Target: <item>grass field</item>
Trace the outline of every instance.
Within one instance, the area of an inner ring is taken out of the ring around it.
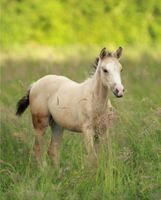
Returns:
[[[71,49],[62,50],[61,48],[56,50],[43,49],[32,55],[33,49],[26,51],[20,51],[16,53],[4,53],[1,57],[1,143],[1,167],[0,171],[1,181],[1,191],[0,196],[1,200],[89,200],[161,200],[161,55],[156,51],[150,54],[148,51],[136,52],[131,52],[126,51],[121,61],[124,67],[122,77],[126,92],[124,98],[118,100],[111,94],[111,99],[116,110],[117,119],[113,126],[110,128],[108,140],[103,143],[100,150],[98,166],[87,167],[84,157],[85,150],[81,135],[65,131],[63,143],[61,149],[61,166],[59,170],[54,169],[50,163],[46,152],[50,137],[50,130],[48,130],[45,136],[43,157],[44,163],[43,167],[39,168],[34,162],[32,154],[32,147],[34,140],[33,131],[29,110],[19,120],[15,115],[16,102],[24,93],[29,84],[36,80],[40,77],[51,73],[64,75],[70,78],[78,81],[82,81],[87,78],[91,70],[90,66],[93,61],[96,54],[96,50],[76,49]]]

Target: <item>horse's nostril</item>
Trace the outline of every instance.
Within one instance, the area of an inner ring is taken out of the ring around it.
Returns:
[[[120,93],[119,92],[119,91],[116,87],[116,94]]]

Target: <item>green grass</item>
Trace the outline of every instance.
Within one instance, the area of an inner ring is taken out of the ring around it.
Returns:
[[[50,131],[48,130],[45,136],[43,161],[44,159],[44,165],[41,169],[35,164],[32,154],[32,147],[34,140],[33,131],[29,109],[19,120],[15,115],[15,106],[17,101],[24,93],[29,84],[36,80],[40,77],[50,73],[58,74],[62,74],[75,80],[82,81],[87,78],[90,71],[90,66],[93,61],[95,50],[88,51],[79,49],[73,49],[64,51],[58,49],[51,52],[44,50],[44,54],[40,55],[33,55],[30,52],[26,53],[20,52],[15,55],[5,53],[1,62],[1,147],[1,168],[0,172],[1,180],[1,191],[0,195],[2,200],[40,200],[44,199],[51,200],[161,200],[161,94],[161,55],[147,52],[138,53],[133,57],[134,53],[125,55],[121,62],[124,67],[122,77],[126,92],[125,96],[121,99],[117,99],[111,95],[112,102],[116,109],[117,120],[110,129],[108,140],[104,141],[100,150],[98,166],[87,166],[84,158],[85,150],[81,135],[65,131],[64,138],[61,150],[61,166],[59,170],[54,169],[51,165],[46,152],[50,137]]]

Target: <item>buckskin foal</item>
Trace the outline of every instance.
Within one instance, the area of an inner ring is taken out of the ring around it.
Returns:
[[[86,149],[88,154],[96,155],[94,137],[97,136],[98,138],[101,132],[105,132],[108,126],[109,120],[104,119],[110,115],[112,106],[108,97],[110,89],[116,97],[122,97],[124,92],[124,88],[121,82],[121,75],[122,67],[119,61],[119,59],[122,53],[122,49],[120,46],[114,53],[110,52],[103,48],[100,53],[99,56],[96,60],[96,69],[93,76],[81,83],[76,82],[67,78],[68,77],[53,75],[48,75],[41,78],[32,84],[24,97],[21,98],[17,104],[17,110],[16,114],[19,116],[24,112],[29,104],[35,133],[34,153],[37,160],[40,161],[42,152],[43,136],[46,129],[49,125],[51,127],[52,133],[51,141],[49,147],[48,152],[54,164],[57,166],[59,165],[59,148],[63,133],[63,130],[66,129],[77,132],[82,132],[84,138]]]

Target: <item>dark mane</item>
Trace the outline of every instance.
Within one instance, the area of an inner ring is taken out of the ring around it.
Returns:
[[[93,68],[96,69],[98,65],[99,59],[99,57],[97,57],[96,56],[95,61],[93,65]]]

